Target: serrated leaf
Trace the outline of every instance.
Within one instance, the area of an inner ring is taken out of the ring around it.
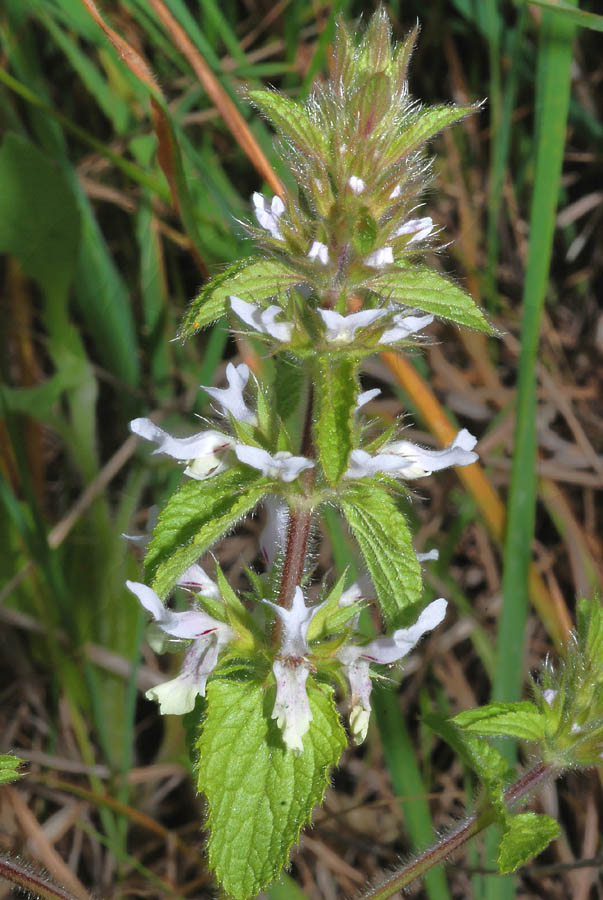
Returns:
[[[324,147],[324,138],[319,128],[310,118],[307,112],[302,105],[275,92],[269,91],[250,91],[249,96],[254,105],[272,121],[279,131],[285,135],[304,153],[315,157],[323,155]]]
[[[559,825],[555,820],[548,816],[531,812],[514,815],[508,821],[508,825],[499,845],[498,867],[501,874],[511,873],[540,853],[561,833]]]
[[[253,509],[270,488],[272,482],[250,469],[233,468],[205,480],[186,481],[170,499],[158,519],[145,559],[145,568],[148,575],[152,576],[152,586],[161,598],[166,596],[182,573],[191,565],[243,515]]]
[[[305,735],[303,752],[298,755],[284,746],[279,729],[271,716],[275,691],[266,689],[262,682],[235,682],[217,677],[208,683],[205,719],[197,745],[199,756],[197,773],[199,790],[205,794],[208,803],[209,865],[226,892],[237,900],[249,900],[277,878],[288,859],[291,847],[298,840],[301,827],[310,820],[313,807],[320,802],[329,783],[330,768],[337,763],[346,741],[332,697],[332,690],[325,686],[317,687],[310,676],[307,682],[308,696],[313,717],[310,729]]]
[[[318,411],[315,426],[315,441],[318,453],[318,457],[326,478],[332,485],[336,484],[347,468],[349,456],[353,447],[353,413],[357,401],[358,387],[355,374],[357,366],[356,362],[343,358],[320,357],[317,363],[315,381],[316,403]]]
[[[397,164],[409,154],[417,149],[424,143],[443,129],[477,110],[477,106],[464,107],[456,106],[435,106],[435,107],[421,109],[417,116],[404,130],[401,135],[388,146],[386,158],[382,164],[388,166]]]
[[[23,760],[11,754],[0,754],[0,785],[10,783],[15,781],[22,777],[26,773],[17,771],[24,764]]]
[[[470,295],[448,279],[426,266],[401,264],[395,269],[391,269],[365,282],[365,286],[390,302],[399,303],[433,314],[450,321],[489,334],[496,333]]]
[[[302,280],[298,274],[294,272],[283,262],[275,258],[261,260],[245,259],[237,262],[208,282],[191,303],[182,321],[177,338],[184,340],[221,317],[228,312],[227,299],[234,294],[247,302],[259,302],[282,291],[287,291]]]
[[[413,621],[420,610],[422,589],[421,569],[412,545],[411,536],[405,519],[386,490],[376,483],[368,481],[361,485],[356,485],[342,495],[339,502],[350,527],[363,553],[376,590],[379,603],[389,626],[406,625]]]
[[[508,736],[530,741],[539,741],[544,738],[545,728],[545,716],[534,704],[528,701],[512,703],[495,702],[476,709],[464,711],[454,717],[453,722],[465,730],[474,733],[495,736]]]

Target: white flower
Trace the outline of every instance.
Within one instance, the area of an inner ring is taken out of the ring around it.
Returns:
[[[386,444],[374,457],[360,449],[354,449],[350,455],[349,467],[344,477],[351,479],[369,477],[381,472],[396,474],[406,479],[413,479],[427,476],[433,472],[451,466],[462,466],[471,464],[477,460],[478,456],[472,449],[478,441],[466,429],[462,429],[448,448],[439,451],[426,449],[409,441],[399,441]]]
[[[370,696],[372,688],[369,666],[371,662],[386,665],[399,661],[413,649],[424,634],[434,629],[444,619],[447,603],[441,597],[427,606],[413,626],[395,631],[392,636],[378,638],[363,646],[351,643],[346,644],[338,650],[337,657],[342,664],[350,686],[351,697],[350,727],[355,743],[361,743],[366,736],[370,713]]]
[[[416,555],[419,562],[433,561],[437,561],[439,558],[439,552],[436,548],[424,553],[417,553]]]
[[[407,243],[409,244],[413,242],[421,240],[427,237],[433,231],[433,221],[431,217],[422,217],[408,220],[395,231],[392,237],[395,238],[409,234],[413,235]]]
[[[401,186],[399,183],[392,191],[389,197],[389,199],[395,199],[401,195]]]
[[[292,482],[303,470],[314,467],[314,462],[302,456],[294,456],[287,451],[279,451],[273,456],[263,449],[238,443],[234,448],[237,457],[240,461],[261,471],[264,476],[279,479],[285,482]]]
[[[308,258],[312,260],[318,259],[322,264],[326,266],[329,260],[329,253],[328,248],[325,244],[318,241],[314,241],[308,254]]]
[[[309,729],[312,715],[306,691],[306,681],[310,670],[305,657],[309,649],[307,643],[307,634],[310,623],[315,614],[321,609],[324,603],[306,608],[301,588],[297,586],[290,610],[264,600],[275,612],[282,622],[283,632],[280,651],[272,666],[277,686],[275,703],[272,714],[283,734],[283,740],[288,748],[298,753],[303,750],[303,736]]]
[[[387,444],[383,447],[383,454],[396,455],[411,463],[411,468],[402,472],[403,478],[415,478],[424,477],[435,471],[451,466],[464,466],[474,463],[478,458],[478,454],[472,451],[478,440],[466,429],[461,429],[449,447],[442,450],[432,450],[423,448],[409,441],[400,441]]]
[[[354,193],[359,194],[363,192],[366,186],[364,180],[356,176],[351,176],[348,180],[348,184]]]
[[[217,584],[212,580],[197,562],[188,568],[180,577],[177,582],[177,585],[188,589],[203,596],[218,599],[221,595]]]
[[[197,694],[204,697],[207,678],[215,668],[221,648],[236,636],[232,628],[210,616],[202,610],[194,609],[183,612],[175,612],[167,608],[153,590],[144,584],[127,581],[126,586],[138,599],[145,610],[151,614],[156,627],[171,637],[192,642],[185,655],[181,673],[176,678],[150,689],[145,696],[159,702],[161,714],[181,714],[193,710]],[[192,567],[181,578],[179,583],[183,583],[192,569],[196,578],[200,573]],[[207,581],[214,585],[201,569]]]
[[[283,240],[283,237],[279,221],[280,217],[283,213],[285,208],[284,204],[281,198],[277,194],[273,198],[269,207],[263,195],[257,192],[253,192],[252,198],[256,218],[260,226],[270,233],[275,240]]]
[[[266,509],[266,523],[259,537],[260,548],[268,570],[272,568],[276,555],[284,553],[289,521],[289,507],[285,500],[275,495],[271,494],[266,497],[264,504]]]
[[[248,366],[243,363],[236,366],[229,362],[226,368],[226,376],[229,388],[218,388],[201,386],[206,393],[220,405],[225,413],[229,413],[238,421],[252,425],[257,425],[257,416],[246,405],[242,395],[249,379],[250,372]]]
[[[276,323],[274,318],[282,312],[282,308],[274,304],[263,310],[256,304],[249,303],[232,294],[230,298],[231,307],[236,315],[252,328],[261,333],[266,334],[281,342],[290,342],[293,327],[291,323],[287,322]]]
[[[394,262],[392,246],[388,246],[372,252],[364,260],[365,265],[374,268],[381,268]]]
[[[543,697],[546,702],[549,706],[553,706],[552,705],[558,692],[554,689],[548,688],[543,691]]]
[[[379,341],[380,344],[391,344],[407,338],[433,322],[433,315],[427,315],[418,317],[400,314],[396,314],[393,318],[393,327],[384,331]]]
[[[365,391],[358,394],[357,401],[354,411],[357,412],[364,406],[372,400],[376,398],[381,392],[381,390],[377,388]]]
[[[326,341],[348,343],[354,340],[356,330],[370,325],[387,314],[387,310],[381,309],[369,309],[346,315],[342,315],[336,311],[319,308],[317,311],[323,320],[326,327]]]
[[[152,453],[163,453],[176,459],[188,461],[188,465],[184,472],[190,477],[201,480],[222,471],[229,466],[223,453],[234,445],[233,439],[222,433],[215,430],[208,430],[183,438],[173,437],[147,418],[138,418],[130,422],[130,430],[143,439],[155,442],[159,445]]]

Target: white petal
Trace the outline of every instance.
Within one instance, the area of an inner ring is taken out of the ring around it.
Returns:
[[[276,196],[272,199],[270,207],[267,206],[265,198],[260,193],[255,192],[252,196],[256,218],[260,226],[270,233],[272,237],[281,241],[283,237],[279,222],[279,218],[282,214],[284,210],[284,205],[280,197]]]
[[[313,467],[314,463],[304,457],[296,457],[286,451],[280,451],[272,457],[265,449],[239,444],[234,447],[238,460],[259,470],[265,477],[277,478],[286,482],[291,482],[305,469]]]
[[[195,563],[188,568],[178,580],[176,585],[188,588],[204,596],[212,598],[219,599],[221,595],[217,584],[210,578],[199,564]]]
[[[338,605],[342,607],[350,606],[360,600],[374,599],[376,596],[374,585],[368,573],[365,573],[346,590],[341,595]]]
[[[387,473],[402,473],[404,476],[406,469],[412,468],[412,463],[408,460],[393,454],[380,453],[374,456],[361,449],[356,449],[351,452],[349,462],[349,467],[344,476],[346,479],[357,479],[372,476],[380,472]]]
[[[366,186],[364,180],[356,176],[351,176],[348,180],[348,184],[353,191],[358,194],[362,193]]]
[[[367,734],[370,721],[370,710],[365,709],[359,705],[352,706],[349,716],[349,726],[352,739],[355,745],[359,745],[363,743]]]
[[[416,554],[418,562],[424,562],[432,560],[437,561],[439,558],[439,552],[436,548],[424,553],[418,553]]]
[[[381,394],[381,390],[377,388],[365,391],[358,394],[357,401],[355,408],[355,411],[357,411],[376,397]]]
[[[131,592],[135,594],[141,604],[152,616],[158,626],[166,633],[181,639],[196,639],[212,633],[217,632],[226,637],[233,634],[232,630],[224,624],[214,619],[206,613],[200,610],[189,610],[182,612],[175,612],[165,607],[155,592],[144,584],[126,581],[126,585]]]
[[[474,463],[478,458],[478,454],[472,451],[478,440],[465,429],[462,429],[448,448],[441,450],[431,450],[423,448],[409,441],[402,441],[386,444],[378,456],[387,455],[397,455],[407,460],[411,465],[400,473],[405,478],[419,478],[450,466],[462,466]]]
[[[442,597],[430,603],[423,611],[414,625],[406,629],[399,629],[390,637],[378,638],[362,648],[362,656],[366,659],[382,664],[387,664],[395,662],[403,658],[418,642],[424,634],[434,629],[445,617],[447,603]]]
[[[306,691],[306,682],[309,672],[307,665],[302,660],[289,658],[285,660],[276,659],[272,665],[277,687],[275,703],[272,714],[282,732],[284,742],[288,748],[299,754],[303,749],[303,737],[309,729],[312,715]]]
[[[266,522],[259,539],[260,548],[268,569],[272,569],[276,556],[285,552],[285,545],[287,538],[289,519],[289,507],[285,500],[275,495],[268,495],[265,500],[266,516]]]
[[[152,453],[164,453],[178,460],[193,460],[199,458],[207,457],[212,466],[216,466],[217,460],[210,460],[215,454],[231,446],[233,442],[229,437],[215,430],[208,430],[183,438],[175,438],[157,426],[150,419],[140,418],[130,422],[130,428],[132,432],[145,439],[155,442],[159,445]]]
[[[243,300],[234,294],[229,297],[232,311],[248,325],[258,331],[262,331],[261,318],[260,320],[261,308],[257,305]]]
[[[392,191],[389,197],[389,199],[395,199],[401,195],[401,186],[399,183]]]
[[[552,705],[558,692],[555,690],[550,688],[543,691],[543,698],[550,707]]]
[[[281,657],[301,658],[308,652],[307,637],[308,628],[313,616],[326,604],[326,600],[316,606],[306,607],[302,590],[298,585],[295,590],[291,607],[288,609],[266,600],[262,601],[273,609],[282,622],[283,630],[280,653]]]
[[[370,325],[388,313],[384,309],[362,310],[345,316],[335,311],[319,308],[317,311],[323,320],[327,330],[326,335],[327,341],[340,342],[350,342],[354,340],[356,330]]]
[[[263,332],[282,342],[290,342],[293,328],[292,323],[286,322],[275,322],[275,317],[284,311],[278,305],[271,305],[261,313],[260,320]]]
[[[225,454],[200,457],[190,461],[188,466],[184,470],[184,474],[193,479],[198,480],[203,480],[209,477],[217,474],[229,468],[229,462]],[[229,441],[228,448],[233,442]]]
[[[337,657],[343,665],[344,671],[350,687],[351,695],[351,709],[349,719],[350,729],[354,743],[359,744],[364,741],[368,728],[370,716],[370,697],[372,686],[369,669],[369,661],[360,657],[363,649],[353,644],[346,644],[337,653]]]
[[[318,259],[323,265],[328,265],[329,257],[328,247],[323,243],[318,241],[314,241],[308,254],[308,258],[312,260]]]
[[[235,366],[229,362],[226,368],[227,388],[218,388],[201,386],[209,396],[221,405],[224,412],[229,413],[238,421],[253,425],[257,425],[257,417],[247,406],[243,398],[243,392],[248,382],[250,373],[247,365],[241,364]]]
[[[400,314],[393,317],[393,323],[394,327],[385,331],[380,338],[379,343],[386,344],[390,344],[405,339],[410,335],[415,333],[432,323],[435,316],[431,315],[427,315],[419,317],[411,316],[405,316]]]
[[[421,240],[428,236],[433,229],[433,221],[431,217],[424,217],[422,218],[410,219],[396,230],[393,235],[394,238],[408,234],[414,235],[407,243]]]
[[[145,696],[149,699],[159,701],[161,714],[184,714],[193,710],[197,695],[204,696],[208,676],[214,669],[218,659],[219,644],[215,637],[211,635],[210,639],[198,640],[190,647],[185,656],[181,673],[178,677],[158,685],[147,691]]]
[[[392,247],[388,246],[377,250],[368,255],[364,260],[365,265],[374,268],[380,268],[386,265],[392,264],[394,261]]]

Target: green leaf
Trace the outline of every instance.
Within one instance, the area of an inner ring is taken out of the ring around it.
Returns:
[[[286,422],[296,410],[300,402],[305,380],[305,371],[298,358],[280,352],[275,359],[274,386],[276,398],[276,410],[282,421]]]
[[[10,783],[15,781],[22,777],[25,773],[18,771],[19,767],[23,764],[23,760],[10,754],[0,754],[0,785]]]
[[[562,0],[527,0],[531,4],[539,6],[564,19],[569,23],[597,31],[603,31],[603,16],[595,13],[577,9],[571,4]]]
[[[286,264],[275,258],[261,260],[246,259],[238,261],[206,284],[192,302],[183,319],[177,337],[184,340],[228,312],[227,301],[230,295],[235,295],[248,302],[256,303],[282,291],[286,291],[303,280],[298,273],[292,272]]]
[[[516,815],[509,819],[507,828],[499,845],[498,866],[501,874],[507,874],[512,872],[546,849],[549,843],[560,835],[561,831],[557,822],[549,816],[530,812]]]
[[[313,807],[321,802],[329,780],[330,768],[336,764],[347,741],[333,702],[331,688],[316,686],[311,677],[307,681],[308,696],[313,717],[310,729],[304,737],[304,751],[298,755],[284,746],[280,731],[271,716],[275,690],[267,690],[262,682],[238,682],[217,677],[208,683],[206,713],[199,739],[198,787],[206,796],[208,805],[209,863],[226,892],[237,900],[253,897],[278,877],[304,824],[310,820]]]
[[[485,735],[508,736],[530,741],[539,741],[544,738],[545,726],[545,716],[534,704],[528,701],[512,703],[495,702],[476,709],[463,711],[451,720],[466,731]]]
[[[352,234],[352,240],[356,249],[361,256],[367,255],[373,250],[378,233],[378,227],[376,222],[367,207],[363,206],[359,211],[353,225]]]
[[[327,480],[333,485],[337,483],[347,468],[349,456],[353,447],[353,413],[357,401],[358,387],[356,379],[357,362],[343,358],[330,358],[325,356],[318,359],[315,371],[315,388],[318,413],[315,425],[315,439],[319,460]]]
[[[438,106],[422,109],[415,120],[406,127],[400,136],[389,145],[386,156],[382,163],[383,166],[395,165],[425,142],[443,129],[477,110],[477,106],[464,107],[456,106]]]
[[[391,302],[404,304],[470,328],[490,334],[496,334],[495,330],[488,322],[471,297],[455,284],[434,270],[422,265],[406,265],[402,263],[396,269],[390,270],[366,281],[365,286]]]
[[[268,491],[271,482],[249,468],[244,471],[233,468],[207,479],[186,481],[170,499],[159,517],[145,559],[145,569],[152,577],[152,587],[162,598],[167,595],[181,574],[246,513],[250,511]]]
[[[306,110],[298,103],[275,92],[267,91],[249,91],[249,97],[256,107],[270,119],[278,129],[289,138],[303,153],[316,157],[322,157],[324,150],[324,136],[318,127],[310,118]]]
[[[421,570],[412,545],[410,532],[403,516],[386,490],[374,482],[355,485],[342,495],[339,502],[352,531],[361,548],[374,584],[380,605],[388,624],[392,626],[406,625],[413,621],[420,609],[422,588]]]

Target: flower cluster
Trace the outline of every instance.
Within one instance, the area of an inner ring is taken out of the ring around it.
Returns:
[[[425,448],[405,438],[398,424],[380,436],[369,405],[381,391],[361,389],[360,366],[366,355],[421,343],[435,316],[486,331],[490,328],[470,297],[420,259],[434,244],[438,229],[430,216],[421,214],[418,199],[430,169],[423,150],[426,139],[472,110],[445,106],[424,109],[410,99],[405,76],[414,36],[397,48],[392,45],[388,19],[382,9],[375,14],[358,48],[343,25],[339,27],[331,80],[315,89],[304,107],[273,92],[250,92],[251,101],[277,125],[285,158],[298,185],[297,191],[268,198],[256,191],[250,199],[255,222],[245,225],[262,249],[261,257],[236,264],[208,285],[186,315],[182,337],[223,315],[271,357],[270,375],[258,380],[245,364],[227,363],[224,387],[201,386],[213,403],[216,417],[197,433],[177,438],[146,417],[131,421],[131,431],[183,465],[187,503],[170,507],[169,530],[160,516],[154,534],[167,536],[148,545],[153,588],[132,581],[127,584],[153,620],[154,642],[186,650],[181,674],[149,691],[166,714],[190,711],[208,683],[232,659],[276,692],[272,714],[287,749],[301,754],[313,727],[310,684],[329,681],[348,686],[351,704],[350,731],[354,741],[363,741],[369,724],[372,666],[392,666],[445,618],[446,600],[431,601],[409,627],[408,609],[422,609],[420,564],[426,557],[415,554],[405,519],[395,502],[405,483],[450,467],[474,464],[476,438],[463,428],[446,449]],[[305,604],[313,573],[307,545],[311,524],[326,506],[339,509],[356,539],[369,572],[348,589],[334,587],[315,605]],[[266,519],[258,543],[265,572],[249,572],[254,596],[241,600],[220,576],[216,585],[197,564],[202,554],[244,514],[262,505]],[[379,605],[389,634],[367,640],[357,625],[361,607],[371,601]],[[176,585],[192,594],[193,605],[187,612],[173,612],[162,601]],[[300,441],[291,416],[305,421]],[[180,529],[172,525],[176,514],[188,517]]]

